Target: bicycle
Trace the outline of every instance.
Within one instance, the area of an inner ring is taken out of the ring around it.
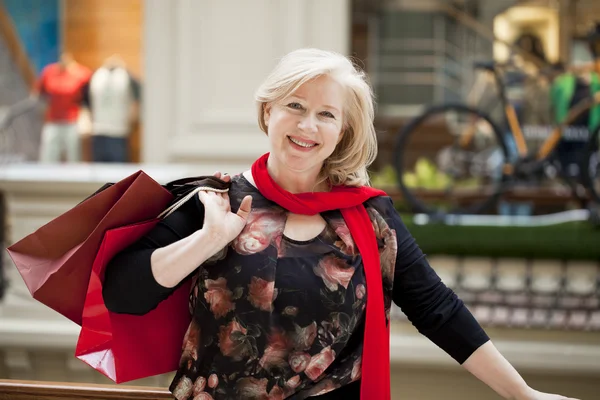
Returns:
[[[600,202],[600,175],[597,151],[600,129],[595,129],[589,136],[584,152],[584,161],[579,163],[579,171],[575,174],[568,174],[564,167],[558,164],[553,152],[566,133],[580,135],[584,130],[570,127],[593,107],[600,104],[600,92],[586,97],[570,108],[568,114],[561,124],[554,124],[551,134],[545,138],[536,152],[530,150],[515,108],[508,99],[506,85],[502,80],[501,71],[505,65],[492,62],[484,63],[478,62],[474,67],[491,75],[498,94],[508,132],[504,132],[491,116],[480,108],[461,103],[433,106],[407,124],[400,132],[395,146],[394,165],[402,195],[415,212],[433,215],[446,213],[459,214],[478,214],[490,210],[500,197],[517,182],[529,182],[558,173],[568,185],[577,199],[583,203],[586,196],[577,190],[578,185],[582,186],[596,202]],[[436,129],[451,133],[449,138],[443,138]],[[426,156],[434,156],[436,164],[426,160]],[[554,73],[546,71],[546,77],[552,79]],[[509,151],[509,144],[514,144],[514,152]],[[600,61],[596,69],[600,73]],[[449,191],[456,188],[456,192]]]

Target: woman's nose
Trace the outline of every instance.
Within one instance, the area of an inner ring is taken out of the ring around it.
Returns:
[[[309,114],[302,117],[301,118],[299,124],[299,128],[304,131],[309,133],[313,133],[317,132],[317,123],[316,119],[311,115]]]

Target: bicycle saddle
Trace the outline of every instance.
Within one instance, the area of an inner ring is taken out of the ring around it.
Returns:
[[[473,65],[474,69],[479,70],[486,70],[491,72],[495,70],[496,64],[494,61],[475,61]]]

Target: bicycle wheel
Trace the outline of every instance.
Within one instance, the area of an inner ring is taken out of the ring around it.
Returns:
[[[592,200],[598,204],[600,204],[600,148],[600,126],[591,134],[587,144],[582,167],[584,182],[591,196]]]
[[[401,130],[396,143],[394,158],[394,166],[397,173],[399,187],[404,198],[415,212],[432,214],[441,213],[469,213],[474,214],[486,211],[494,204],[500,193],[502,184],[506,177],[503,172],[503,167],[508,157],[506,144],[499,129],[488,116],[481,112],[464,105],[455,104],[432,107],[419,117],[413,120]]]

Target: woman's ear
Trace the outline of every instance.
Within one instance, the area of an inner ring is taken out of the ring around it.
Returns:
[[[263,119],[266,127],[267,125],[268,127],[269,123],[271,108],[271,103],[265,103],[263,106]]]

